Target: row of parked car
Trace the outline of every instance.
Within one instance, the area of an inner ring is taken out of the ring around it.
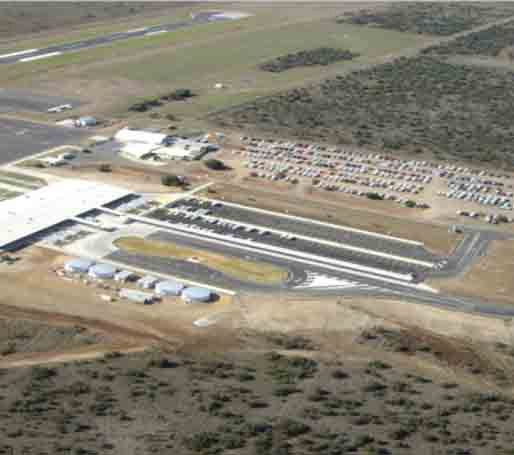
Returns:
[[[455,177],[464,178],[481,177],[487,184],[494,185],[499,183],[495,179],[513,179],[507,173],[455,165],[450,163],[440,163],[423,160],[417,160],[401,159],[392,155],[369,152],[364,152],[353,147],[346,147],[328,146],[312,143],[304,143],[254,137],[244,136],[240,140],[247,150],[251,148],[261,152],[270,152],[270,156],[283,157],[285,152],[293,152],[291,156],[300,159],[306,159],[313,156],[330,159],[351,161],[372,164],[377,167],[399,172],[431,175],[435,175],[444,178],[451,179]]]
[[[450,199],[455,199],[470,202],[474,202],[479,204],[484,205],[494,206],[504,210],[512,210],[512,198],[506,196],[486,195],[476,192],[465,191],[455,190],[451,190],[446,192],[439,192],[438,195],[446,197]]]
[[[470,212],[461,210],[459,210],[455,213],[459,216],[468,217],[476,219],[482,219],[488,223],[492,224],[509,223],[513,222],[514,220],[512,217],[508,217],[502,214],[489,214],[478,212],[473,212],[475,211]]]
[[[285,165],[260,161],[251,161],[245,164],[247,168],[252,169],[251,176],[262,178],[274,181],[283,180],[294,184],[299,182],[297,177],[302,177],[311,178],[314,186],[318,186],[321,184],[331,185],[337,183],[347,183],[379,189],[386,189],[396,192],[418,194],[422,192],[424,188],[423,186],[415,183],[405,182],[400,182],[390,179],[368,176],[361,176],[352,169],[336,172],[328,173],[316,168]]]
[[[244,147],[242,153],[250,158],[248,167],[254,171],[254,176],[274,180],[283,180],[297,183],[297,178],[290,176],[308,177],[314,180],[322,180],[321,186],[331,188],[333,184],[332,177],[337,182],[351,183],[376,188],[387,189],[397,192],[411,192],[418,195],[436,176],[446,181],[449,190],[440,192],[439,196],[487,205],[492,205],[505,210],[512,210],[513,186],[512,176],[505,173],[454,165],[450,163],[439,163],[422,160],[405,160],[390,155],[360,151],[352,147],[342,147],[251,137],[241,137]],[[419,184],[416,186],[400,186],[394,180]],[[360,173],[366,177],[357,177]]]

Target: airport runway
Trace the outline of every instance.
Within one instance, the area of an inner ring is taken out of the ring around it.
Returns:
[[[23,63],[49,58],[67,53],[96,47],[131,38],[158,35],[198,24],[238,19],[236,18],[224,17],[215,12],[196,13],[190,20],[168,24],[143,27],[123,32],[119,32],[80,41],[70,43],[51,46],[39,49],[29,49],[10,52],[0,55],[0,64]]]

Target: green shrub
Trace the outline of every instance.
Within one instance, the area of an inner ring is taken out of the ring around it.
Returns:
[[[178,176],[173,174],[166,174],[168,175],[164,175],[161,177],[161,181],[162,185],[166,186],[171,187],[181,186],[183,184],[183,180]]]
[[[218,171],[225,170],[226,168],[225,164],[221,160],[215,159],[209,159],[205,161],[205,166],[208,168],[212,170]]]

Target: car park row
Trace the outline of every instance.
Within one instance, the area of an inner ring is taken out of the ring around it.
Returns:
[[[404,204],[408,201],[393,193],[402,193],[421,194],[434,177],[442,179],[448,187],[448,191],[438,191],[438,196],[510,210],[512,209],[513,187],[512,175],[447,164],[433,163],[428,161],[400,159],[381,154],[357,151],[350,147],[346,148],[249,137],[241,137],[243,147],[240,152],[249,159],[246,165],[251,171],[251,176],[276,181],[284,181],[296,184],[300,178],[311,178],[313,186],[332,191],[338,191],[357,196],[369,196],[368,192],[349,187],[340,187],[340,182],[388,191],[372,194],[373,198],[378,199],[395,200]],[[409,206],[428,207],[424,202],[409,201]]]

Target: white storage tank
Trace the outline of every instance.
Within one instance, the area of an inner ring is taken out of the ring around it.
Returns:
[[[155,289],[155,293],[160,296],[177,296],[181,295],[181,294],[184,289],[184,285],[175,281],[171,280],[166,280],[168,281],[163,281],[156,284]]]
[[[73,259],[67,262],[64,266],[64,270],[69,273],[79,274],[80,273],[87,273],[92,266],[94,266],[95,262],[87,259],[82,259],[76,258],[78,259]]]
[[[182,295],[182,299],[187,303],[204,303],[208,302],[212,299],[213,295],[209,289],[198,287],[190,287],[183,290]]]
[[[116,272],[116,268],[108,264],[97,264],[90,268],[88,274],[91,278],[100,279],[113,279]]]

